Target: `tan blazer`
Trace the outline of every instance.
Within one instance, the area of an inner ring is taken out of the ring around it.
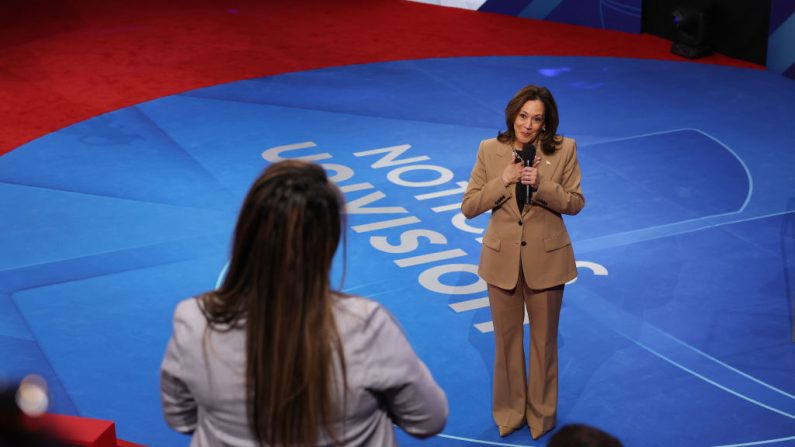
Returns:
[[[530,210],[522,215],[516,203],[514,184],[504,185],[501,176],[504,168],[513,161],[511,146],[494,139],[483,140],[479,147],[477,158],[461,207],[463,215],[470,219],[491,209],[492,213],[484,237],[478,273],[488,283],[504,289],[514,289],[518,280],[520,256],[526,282],[531,289],[540,290],[562,284],[576,277],[576,266],[569,236],[560,214],[576,214],[583,208],[585,200],[581,190],[581,174],[576,156],[576,142],[572,139],[565,137],[553,155],[546,155],[538,148],[537,153],[541,158],[539,169],[540,179],[538,189],[533,194]]]

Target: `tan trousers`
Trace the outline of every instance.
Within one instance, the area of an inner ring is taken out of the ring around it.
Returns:
[[[534,438],[555,426],[558,394],[558,363],[557,340],[559,318],[563,293],[563,285],[544,290],[533,290],[527,287],[520,269],[520,278],[516,288],[511,291],[488,285],[488,293],[495,333],[495,350],[493,396],[493,416],[497,425],[517,429],[526,421]],[[530,330],[530,375],[526,377],[524,347],[524,333],[523,324],[525,307],[529,318]]]

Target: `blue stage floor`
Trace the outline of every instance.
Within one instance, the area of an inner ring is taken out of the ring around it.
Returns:
[[[421,60],[339,67],[237,82],[171,96],[103,115],[39,139],[0,157],[0,374],[13,377],[36,370],[53,386],[54,411],[116,421],[119,437],[154,446],[185,446],[189,440],[165,427],[159,407],[158,368],[171,328],[171,314],[177,301],[214,287],[224,267],[236,211],[251,181],[268,163],[279,158],[310,157],[327,166],[349,201],[345,291],[379,300],[397,316],[414,345],[448,395],[451,411],[444,435],[422,442],[400,435],[401,445],[456,446],[498,445],[544,446],[549,436],[533,442],[526,430],[499,439],[490,414],[493,343],[484,284],[475,274],[486,215],[466,222],[457,210],[480,141],[504,128],[503,108],[508,99],[524,84],[546,85],[556,95],[561,115],[560,132],[577,140],[587,207],[567,220],[581,276],[566,288],[560,334],[560,395],[558,425],[584,421],[617,435],[628,446],[795,446],[795,347],[792,326],[795,273],[795,88],[792,80],[761,71],[696,64],[610,58],[481,57]],[[409,253],[390,249],[408,229],[436,232],[433,245],[425,238]]]

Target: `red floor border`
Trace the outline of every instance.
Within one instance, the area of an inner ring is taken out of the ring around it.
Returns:
[[[198,88],[242,79],[330,66],[419,58],[500,55],[577,55],[682,60],[669,53],[670,42],[650,35],[637,35],[396,0],[178,0],[167,2],[152,0],[43,0],[36,2],[8,2],[0,8],[0,64],[0,155],[33,139],[91,117],[148,100]],[[716,54],[699,62],[755,68],[764,68]]]

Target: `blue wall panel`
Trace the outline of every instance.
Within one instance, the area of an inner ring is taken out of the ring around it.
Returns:
[[[641,0],[494,0],[488,0],[481,6],[480,11],[495,12],[528,18],[552,21],[597,28],[639,33],[641,28]]]
[[[479,11],[488,12],[492,12],[510,15],[519,15],[529,2],[529,0],[487,0],[479,9]]]
[[[768,43],[767,66],[769,70],[782,74],[791,78],[795,79],[795,3],[791,0],[773,0],[771,5],[770,32]]]

